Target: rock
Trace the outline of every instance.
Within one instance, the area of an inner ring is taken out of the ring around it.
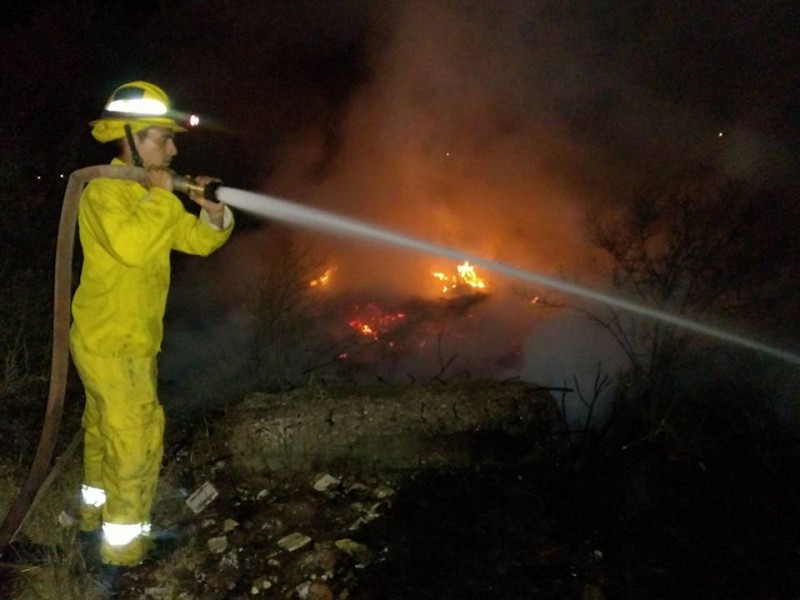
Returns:
[[[521,382],[471,382],[467,384],[388,386],[360,386],[356,389],[300,389],[281,394],[251,394],[228,412],[220,424],[220,431],[232,456],[231,465],[240,475],[249,476],[267,473],[313,471],[315,465],[332,464],[355,470],[439,467],[539,460],[554,442],[550,434],[559,424],[558,406],[551,395]]]
[[[328,474],[324,474],[315,481],[313,486],[316,491],[325,492],[331,487],[339,485],[340,480]]]
[[[334,598],[333,592],[328,584],[323,581],[318,580],[312,582],[308,588],[307,599],[310,600],[333,600]]]
[[[366,546],[348,538],[343,538],[335,542],[335,546],[358,561],[364,563],[369,560],[370,552]]]
[[[223,526],[223,532],[227,533],[237,528],[239,524],[236,520],[232,519],[225,519]]]
[[[390,497],[395,494],[395,490],[387,485],[380,485],[373,490],[373,494],[376,498],[381,499],[385,499]]]
[[[337,560],[337,555],[335,549],[332,547],[324,547],[319,550],[316,557],[316,564],[318,568],[325,572],[332,572],[336,566]]]
[[[210,552],[214,554],[220,554],[227,549],[228,541],[226,536],[210,538],[207,543]]]

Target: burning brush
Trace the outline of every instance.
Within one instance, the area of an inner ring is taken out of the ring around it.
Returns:
[[[456,267],[457,272],[448,276],[441,272],[433,272],[433,277],[442,282],[442,294],[470,292],[471,293],[483,291],[486,287],[486,283],[482,278],[478,276],[473,266],[467,260]]]

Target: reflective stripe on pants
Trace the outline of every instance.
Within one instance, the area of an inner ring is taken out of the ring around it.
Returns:
[[[84,485],[106,491],[106,502],[98,508],[83,502],[81,512],[81,530],[98,529],[103,524],[139,526],[150,521],[150,510],[154,499],[163,450],[164,414],[157,397],[157,374],[155,358],[112,358],[92,356],[73,344],[72,355],[86,393],[86,402],[82,422],[84,430]],[[104,538],[101,548],[101,558],[106,564],[127,565],[138,564],[144,558],[149,542],[140,534],[128,544],[112,545]]]

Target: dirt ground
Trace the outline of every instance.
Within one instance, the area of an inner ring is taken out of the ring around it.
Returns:
[[[279,423],[285,432],[287,406],[308,408],[305,419],[291,421],[292,430],[304,421],[309,432],[320,422],[318,408],[339,399],[340,414],[352,414],[347,402],[374,404],[374,394],[325,395],[315,390],[296,393],[288,404],[270,396],[255,396],[227,414],[212,415],[201,423],[171,426],[153,521],[167,541],[159,558],[122,577],[118,599],[131,600],[276,598],[281,599],[572,599],[576,600],[730,598],[758,600],[800,598],[797,482],[751,471],[745,457],[738,457],[738,471],[672,453],[655,442],[572,460],[553,421],[537,420],[514,403],[513,419],[491,419],[479,427],[464,413],[435,425],[444,442],[414,447],[420,461],[410,466],[406,454],[389,448],[418,439],[389,428],[373,410],[373,423],[332,456],[330,440],[317,430],[318,455],[312,443],[283,444],[284,460],[278,464],[256,460],[270,453],[264,431]],[[60,474],[2,563],[0,598],[97,598],[94,573],[87,569],[77,550],[75,515],[79,464],[77,454],[62,463]],[[472,395],[485,410],[486,399],[520,395],[519,388],[499,394],[476,385]],[[464,400],[468,387],[428,397]],[[393,406],[404,393],[386,395],[382,406]],[[378,460],[382,443],[390,460]],[[543,415],[555,406],[543,402]]]

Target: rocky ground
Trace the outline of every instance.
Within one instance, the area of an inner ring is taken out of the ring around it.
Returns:
[[[441,391],[426,389],[377,395],[308,390],[285,396],[254,395],[227,413],[210,416],[204,423],[171,427],[154,522],[171,537],[162,556],[121,578],[121,599],[431,599],[633,599],[738,598],[756,600],[800,598],[798,481],[759,470],[747,456],[731,457],[738,469],[679,454],[652,439],[633,447],[602,449],[591,455],[571,455],[551,420],[553,404],[516,386],[473,386]],[[79,477],[79,461],[73,456],[3,562],[4,598],[95,598],[93,576],[76,553],[74,489]],[[435,431],[442,435],[436,444],[420,444]],[[499,407],[505,406],[504,418],[487,418]],[[417,463],[409,464],[405,447],[413,448]],[[320,424],[342,432],[327,438]],[[330,450],[347,437],[334,456]],[[424,436],[411,434],[432,426]],[[472,419],[485,415],[480,427]],[[464,409],[453,412],[453,401]]]

